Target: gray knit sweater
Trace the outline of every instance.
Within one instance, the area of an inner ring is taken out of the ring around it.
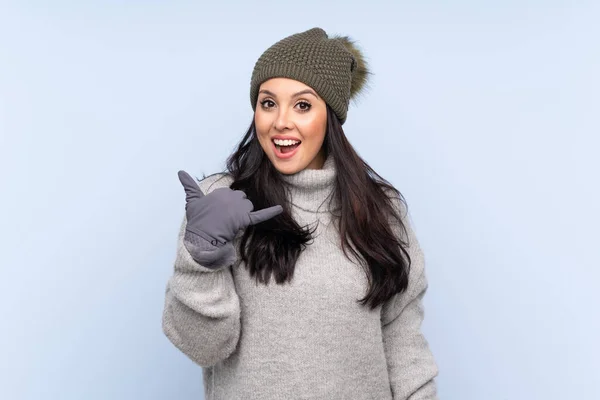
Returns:
[[[272,278],[270,285],[257,284],[240,261],[233,266],[214,270],[203,267],[192,259],[182,243],[185,218],[180,231],[174,272],[167,285],[162,329],[173,344],[202,368],[206,400],[298,400],[303,399],[340,400],[437,399],[435,380],[437,367],[427,343],[420,330],[423,314],[422,299],[427,287],[423,254],[407,219],[412,265],[408,290],[371,311],[355,302],[366,294],[368,282],[359,260],[349,261],[342,252],[335,224],[331,223],[327,199],[332,190],[336,171],[333,161],[330,157],[321,170],[306,170],[285,177],[292,185],[290,195],[293,217],[302,225],[318,223],[314,241],[300,254],[291,284],[277,285]],[[216,174],[202,180],[199,184],[204,193],[232,184],[229,175]]]

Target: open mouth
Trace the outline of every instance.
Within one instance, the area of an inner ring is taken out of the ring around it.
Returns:
[[[288,139],[284,140],[278,139],[273,139],[272,141],[276,151],[276,155],[285,157],[293,155],[298,148],[301,144],[301,141]]]

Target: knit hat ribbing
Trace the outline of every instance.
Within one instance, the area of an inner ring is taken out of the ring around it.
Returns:
[[[250,96],[252,108],[255,110],[260,85],[267,80],[276,77],[284,77],[300,81],[313,88],[333,110],[342,124],[345,122],[350,99],[354,97],[364,87],[369,73],[363,55],[350,38],[346,37],[337,37],[329,38],[324,30],[319,28],[312,29],[286,37],[273,45],[262,54],[256,63],[252,74]]]

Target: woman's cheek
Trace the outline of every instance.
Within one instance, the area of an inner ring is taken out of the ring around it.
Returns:
[[[265,153],[269,153],[271,151],[270,146],[270,140],[265,136],[260,136],[259,139],[259,141],[263,150]]]

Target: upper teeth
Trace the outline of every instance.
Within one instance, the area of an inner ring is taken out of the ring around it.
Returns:
[[[288,140],[274,139],[274,143],[277,145],[282,146],[286,146],[293,145],[299,143],[299,141],[295,140]]]

